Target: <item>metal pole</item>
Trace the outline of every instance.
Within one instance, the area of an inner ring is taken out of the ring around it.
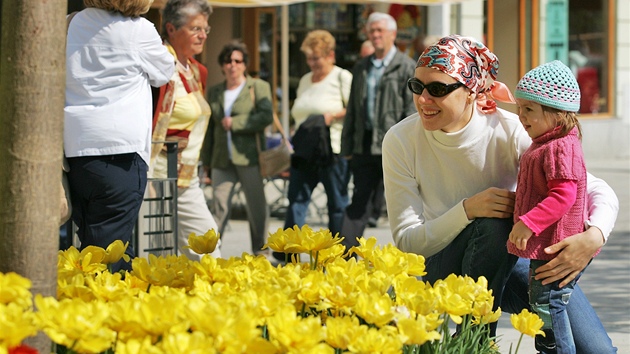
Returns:
[[[290,135],[289,128],[289,48],[289,29],[288,6],[287,4],[281,6],[281,87],[282,91],[281,102],[281,112],[282,114],[281,119],[284,130],[289,138]]]

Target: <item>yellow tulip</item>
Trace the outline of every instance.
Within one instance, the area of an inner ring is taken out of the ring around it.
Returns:
[[[394,313],[393,309],[394,305],[389,295],[385,294],[374,293],[359,293],[355,309],[356,314],[367,322],[378,327],[382,327],[391,322],[394,318]]]
[[[188,237],[188,246],[184,246],[184,248],[187,248],[199,254],[209,254],[213,252],[216,248],[216,246],[220,237],[214,229],[210,229],[203,235],[196,235],[195,233],[191,233]]]
[[[118,338],[116,345],[116,354],[168,354],[164,350],[157,346],[153,345],[150,337],[147,336],[142,339],[131,339],[127,341],[123,341]]]
[[[301,352],[316,347],[324,338],[325,334],[319,317],[310,317],[302,318],[297,316],[294,306],[285,306],[274,316],[268,319],[268,324],[269,338],[278,342],[281,352]]]
[[[537,314],[529,312],[527,309],[523,309],[520,314],[513,314],[510,316],[510,320],[513,327],[521,333],[529,336],[534,337],[537,335],[545,335],[541,329],[543,325],[543,322]]]
[[[123,244],[122,240],[116,240],[110,244],[105,251],[105,255],[101,263],[108,264],[112,264],[118,262],[122,258],[126,262],[130,262],[130,257],[124,252],[128,249],[129,242]]]
[[[350,344],[359,334],[359,326],[360,328],[359,320],[353,316],[343,316],[341,317],[331,317],[326,320],[326,342],[331,346],[338,349],[346,350]]]
[[[424,316],[419,316],[415,319],[409,318],[400,319],[397,323],[398,328],[402,342],[409,345],[421,345],[429,341],[439,340],[441,336],[432,326],[428,325],[427,320]]]
[[[0,304],[0,347],[5,346],[8,348],[12,348],[18,346],[26,338],[33,336],[37,334],[38,328],[35,324],[35,316],[31,310],[15,303],[9,303],[7,304]]]
[[[30,290],[32,284],[30,280],[19,275],[19,274],[12,272],[7,273],[0,273],[0,304],[6,304],[13,303],[25,309],[32,307],[32,296]]]
[[[349,346],[349,350],[354,353],[370,353],[393,354],[400,354],[402,345],[402,342],[399,337],[395,335],[389,329],[380,330],[373,328],[369,328],[365,333],[355,339]]]
[[[36,316],[38,322],[50,339],[56,343],[61,344],[76,352],[83,353],[101,353],[112,346],[117,334],[107,326],[110,310],[107,304],[100,302],[87,302],[77,299],[66,299],[58,302],[53,298],[49,297],[45,298],[38,294],[35,298],[35,302],[38,309]]]

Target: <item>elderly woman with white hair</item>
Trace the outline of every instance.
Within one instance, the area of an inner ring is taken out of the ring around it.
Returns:
[[[217,225],[208,208],[204,194],[199,182],[198,167],[201,149],[211,113],[210,106],[204,97],[207,70],[202,64],[195,60],[194,56],[202,52],[210,30],[207,20],[213,11],[207,0],[168,0],[162,12],[162,35],[166,46],[176,64],[176,71],[168,83],[160,88],[154,118],[153,141],[157,142],[152,149],[150,176],[158,178],[167,178],[167,157],[161,141],[178,141],[178,159],[177,173],[178,197],[177,201],[178,253],[183,254],[192,259],[198,259],[202,257],[186,247],[189,233],[204,234],[212,229],[217,230]],[[220,256],[218,245],[212,256]]]

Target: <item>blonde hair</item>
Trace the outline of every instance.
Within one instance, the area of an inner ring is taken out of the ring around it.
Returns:
[[[331,33],[325,30],[315,30],[308,33],[303,42],[300,48],[301,51],[307,55],[315,53],[316,54],[323,56],[327,55],[331,52],[335,51],[336,42],[334,38]]]
[[[91,7],[120,13],[124,16],[129,17],[137,17],[148,12],[154,0],[83,0],[86,7]]]
[[[582,132],[581,125],[577,118],[577,113],[568,111],[561,110],[544,105],[541,105],[543,113],[546,117],[555,121],[557,126],[561,127],[561,136],[565,136],[567,134],[576,126],[578,130],[578,137],[580,140],[582,136]]]

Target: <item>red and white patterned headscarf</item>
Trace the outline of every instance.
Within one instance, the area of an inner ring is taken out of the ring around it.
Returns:
[[[514,103],[513,96],[505,84],[495,81],[498,73],[499,63],[497,56],[488,49],[484,44],[473,38],[456,35],[450,35],[440,39],[439,41],[425,49],[418,59],[416,67],[427,67],[442,71],[468,87],[473,93],[487,95],[494,99],[504,102]]]

